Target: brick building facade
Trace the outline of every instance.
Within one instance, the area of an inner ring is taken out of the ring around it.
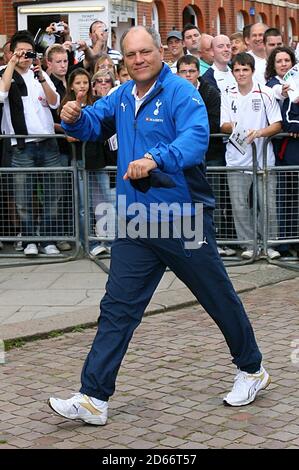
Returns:
[[[172,29],[182,29],[184,24],[191,22],[197,24],[201,30],[213,35],[220,33],[229,34],[241,29],[244,24],[253,23],[261,20],[270,26],[275,26],[281,29],[286,45],[291,39],[298,40],[299,30],[299,0],[288,1],[284,0],[258,0],[254,1],[246,0],[216,0],[212,2],[208,0],[146,0],[137,2],[137,23],[150,25],[154,23],[161,33],[164,44],[167,32]],[[3,44],[7,38],[15,32],[18,26],[16,9],[18,5],[34,5],[43,4],[46,0],[25,0],[18,2],[11,0],[0,0],[0,37]],[[121,3],[125,4],[127,0],[110,0],[113,4]],[[47,3],[52,3],[59,6],[59,1],[47,0]],[[88,0],[82,0],[82,6],[86,1]],[[97,3],[101,5],[101,0]]]
[[[159,30],[164,41],[168,31],[172,29],[182,29],[184,24],[191,21],[193,23],[196,16],[195,22],[201,30],[213,35],[221,33],[229,35],[237,30],[241,30],[243,25],[253,23],[258,21],[262,21],[268,25],[277,27],[282,31],[285,43],[287,43],[292,39],[298,41],[299,29],[299,0],[294,0],[290,2],[283,0],[249,1],[251,0],[215,0],[212,2],[208,0],[156,0],[155,2],[147,3],[139,3],[138,12],[138,20],[142,24],[143,15],[146,15],[148,25],[152,20],[153,3],[157,14],[159,26]]]

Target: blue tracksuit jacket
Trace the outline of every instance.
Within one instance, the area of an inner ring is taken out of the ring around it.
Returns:
[[[94,106],[89,106],[83,109],[80,119],[71,125],[61,123],[67,134],[78,138],[84,141],[101,139],[105,140],[116,132],[118,137],[117,186],[118,195],[125,195],[127,205],[138,202],[144,204],[148,209],[149,203],[179,203],[202,202],[205,208],[214,208],[214,198],[210,187],[206,180],[204,173],[204,160],[209,141],[209,127],[206,109],[202,99],[197,90],[188,82],[172,73],[169,67],[164,63],[153,90],[144,102],[135,117],[135,101],[132,91],[134,84],[133,80],[124,84],[110,95],[95,102]],[[150,152],[161,170],[170,176],[176,182],[176,187],[171,189],[161,188],[151,188],[147,193],[143,193],[133,188],[128,180],[124,181],[123,177],[131,161],[141,158],[146,152]]]

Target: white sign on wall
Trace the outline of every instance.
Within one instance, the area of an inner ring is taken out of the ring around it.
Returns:
[[[116,3],[112,2],[111,1],[110,8],[110,17],[113,17],[113,19],[117,18],[119,22],[126,22],[131,18],[135,18],[136,16],[136,6],[135,2],[123,0],[125,1],[120,1]]]
[[[90,26],[94,21],[98,20],[105,21],[104,17],[100,17],[98,12],[94,12],[86,13],[73,13],[70,17],[70,26],[72,34],[73,41],[82,40],[89,42],[89,30]]]

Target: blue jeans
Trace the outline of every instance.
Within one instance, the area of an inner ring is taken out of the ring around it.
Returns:
[[[29,168],[40,167],[61,167],[61,162],[60,155],[56,139],[45,139],[39,142],[29,142],[25,144],[25,148],[21,149],[16,146],[12,146],[12,157],[11,166],[14,168],[25,168],[29,171],[14,174],[14,188],[16,207],[21,223],[21,231],[23,236],[36,236],[38,226],[40,236],[51,236],[55,237],[59,232],[61,221],[59,215],[59,205],[62,194],[62,174],[50,172],[39,173],[31,172]]]

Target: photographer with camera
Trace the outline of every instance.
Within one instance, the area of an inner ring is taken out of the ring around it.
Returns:
[[[80,46],[80,50],[84,51],[84,58],[78,62],[78,63],[71,67],[71,69],[78,68],[83,68],[89,71],[93,75],[95,63],[103,54],[107,54],[112,60],[115,65],[122,59],[122,55],[119,51],[112,49],[107,45],[108,37],[108,29],[105,23],[99,20],[95,20],[90,26],[89,31],[89,35],[91,43],[90,47],[88,47],[85,42],[86,47],[81,46],[81,41],[77,41]]]
[[[48,138],[48,134],[54,134],[54,123],[50,108],[57,109],[60,103],[59,95],[47,74],[42,71],[40,61],[35,54],[35,46],[33,37],[29,31],[23,30],[14,34],[11,39],[11,46],[12,56],[5,69],[0,72],[0,101],[4,103],[1,124],[2,134],[28,135],[28,138],[11,138],[12,167],[61,167],[60,155],[56,139]],[[33,209],[33,195],[36,190],[37,183],[32,174],[16,173],[14,181],[15,202],[20,219],[22,236],[26,237],[37,236],[37,221]],[[39,232],[41,236],[47,236],[51,233],[57,233],[55,227],[58,223],[57,212],[58,203],[61,197],[61,185],[58,178],[53,177],[50,173],[44,175],[43,188],[42,212],[39,222]],[[53,242],[41,242],[41,251],[50,255],[60,254]],[[38,254],[38,249],[35,243],[28,242],[24,250],[24,255],[33,256]],[[43,134],[46,138],[32,138],[29,134]]]
[[[55,35],[59,40],[54,42],[64,43],[62,42],[68,41],[72,41],[71,35],[70,34],[70,30],[68,24],[63,21],[59,21],[61,22],[54,22],[49,25],[45,30],[47,34],[55,34]]]
[[[86,68],[93,66],[94,60],[94,55],[92,51],[84,40],[80,40],[73,42],[68,24],[62,21],[56,23],[54,22],[49,25],[45,30],[48,36],[48,43],[49,47],[56,44],[61,44],[67,53],[68,55],[69,68],[76,67],[76,64],[84,61]]]

